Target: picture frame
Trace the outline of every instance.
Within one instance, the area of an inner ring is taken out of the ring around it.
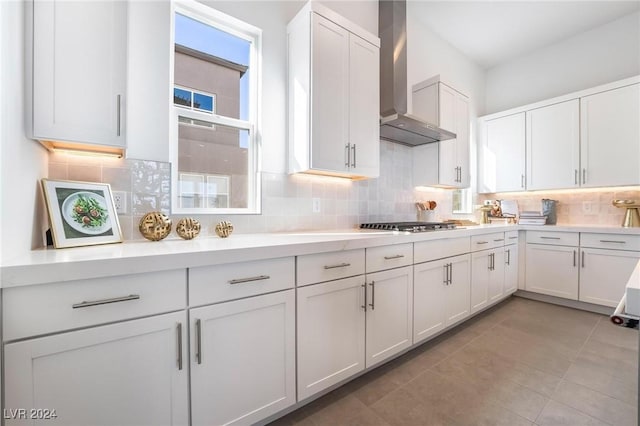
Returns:
[[[102,183],[45,179],[41,181],[48,212],[54,248],[64,248],[114,243],[119,243],[123,241],[122,234],[112,195],[110,184]]]

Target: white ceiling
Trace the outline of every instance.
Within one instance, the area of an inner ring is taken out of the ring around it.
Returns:
[[[491,1],[441,1],[413,0],[408,2],[407,13],[415,17],[429,28],[483,68],[488,69],[521,55],[555,43],[592,28],[599,26],[636,11],[640,10],[640,1]]]

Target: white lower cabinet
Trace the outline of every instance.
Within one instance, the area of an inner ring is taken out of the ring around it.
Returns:
[[[578,262],[578,248],[576,247],[541,244],[526,244],[526,279],[525,290],[573,300],[578,300],[579,275]]]
[[[502,298],[504,291],[504,249],[501,247],[490,250],[485,250],[472,253],[471,266],[471,274],[472,278],[471,291],[471,312],[474,313],[481,310]]]
[[[454,324],[467,317],[470,312],[470,257],[468,254],[414,265],[413,329],[413,344],[424,340],[447,327]]]
[[[302,400],[349,377],[365,368],[365,284],[364,275],[297,288],[297,319],[298,399]]]
[[[194,309],[190,310],[191,334],[191,407],[192,425],[252,424],[295,403],[295,295],[293,289]]]
[[[412,346],[413,270],[411,266],[405,267],[367,274],[366,341],[366,368],[370,367]]]
[[[587,248],[582,248],[580,255],[580,283],[579,300],[585,302],[608,306],[616,307],[625,292],[625,286],[640,257],[640,252]]]
[[[297,288],[298,399],[302,400],[390,357],[412,346],[412,318],[413,274],[410,266],[359,276]]]
[[[504,251],[504,294],[508,295],[514,293],[518,288],[519,267],[518,263],[519,255],[518,243],[505,246]]]
[[[26,409],[27,419],[5,419],[5,425],[34,424],[29,418],[29,409],[55,410],[56,418],[41,421],[47,424],[76,425],[188,425],[188,377],[186,315],[184,311],[168,314],[6,344],[4,348],[5,413],[18,409]]]

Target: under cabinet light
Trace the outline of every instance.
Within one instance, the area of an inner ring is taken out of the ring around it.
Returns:
[[[120,153],[116,153],[95,151],[87,151],[78,149],[62,148],[51,148],[52,152],[68,154],[80,156],[104,157],[117,158],[121,158],[124,156]]]
[[[73,143],[58,141],[52,141],[40,140],[41,144],[45,146],[48,150],[52,152],[82,156],[100,157],[119,158],[123,158],[123,149],[115,147]]]

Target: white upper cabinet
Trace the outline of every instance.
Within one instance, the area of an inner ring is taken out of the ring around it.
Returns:
[[[525,112],[480,122],[479,171],[479,193],[491,193],[511,191],[521,191],[525,189]]]
[[[579,100],[576,99],[528,111],[526,115],[527,124],[526,141],[527,167],[527,190],[574,188],[579,186],[579,162],[580,158],[579,133]]]
[[[444,129],[455,133],[457,137],[453,139],[425,145],[413,148],[414,152],[414,185],[423,186],[438,186],[458,188],[468,187],[470,183],[469,165],[470,149],[469,116],[469,99],[464,95],[446,84],[439,81],[439,76],[413,86],[413,115],[421,118]]]
[[[289,146],[289,171],[293,173],[302,172],[358,178],[379,176],[379,39],[326,8],[314,3],[308,3],[287,26],[288,56],[289,122],[288,128]]]
[[[584,97],[580,101],[581,147],[581,186],[588,187],[631,185],[640,185],[640,84],[634,84],[629,86]]]
[[[37,0],[27,6],[28,13],[33,13],[33,25],[28,32],[27,49],[32,51],[26,57],[33,62],[27,68],[32,74],[31,85],[28,89],[27,100],[32,110],[32,128],[28,130],[33,138],[43,141],[58,141],[121,148],[125,147],[127,24],[127,1],[41,1]]]

